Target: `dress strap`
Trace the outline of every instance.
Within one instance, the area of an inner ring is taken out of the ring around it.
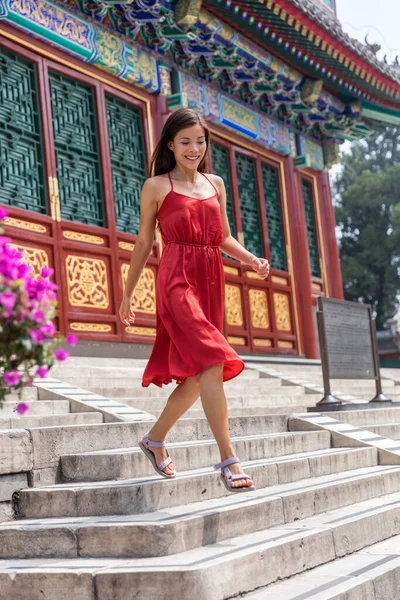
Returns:
[[[167,173],[170,183],[171,187],[171,191],[173,191],[173,185],[171,177],[169,172]]]
[[[219,196],[219,193],[217,189],[210,179],[203,173],[201,171],[201,173],[211,185],[214,189],[216,192],[217,196]]]

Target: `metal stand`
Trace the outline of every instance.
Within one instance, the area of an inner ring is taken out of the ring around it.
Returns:
[[[337,398],[333,396],[331,392],[329,374],[327,369],[323,368],[323,376],[324,392],[324,396],[315,406],[323,408],[326,406],[339,406],[343,403]],[[316,315],[317,317],[320,352],[322,360],[322,364],[328,365],[327,356],[327,350],[326,346],[325,341],[322,334],[323,328],[323,314],[319,311]]]
[[[382,386],[380,370],[379,357],[377,348],[378,348],[376,332],[376,328],[375,321],[371,321],[371,333],[373,341],[373,354],[375,363],[376,383],[376,394],[374,398],[369,402],[378,403],[376,402],[392,403],[392,400],[390,399],[383,393]]]

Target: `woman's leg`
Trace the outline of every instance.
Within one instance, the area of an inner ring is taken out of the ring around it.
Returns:
[[[223,363],[219,363],[211,366],[203,370],[200,375],[200,395],[205,414],[211,429],[214,435],[220,451],[222,461],[230,457],[236,456],[230,437],[228,417],[227,403],[223,387]],[[232,482],[232,487],[242,487],[254,485],[252,481],[244,479]],[[229,467],[233,474],[242,474],[243,470],[240,464],[234,464]]]
[[[166,405],[158,420],[149,431],[149,439],[152,441],[163,441],[169,431],[181,416],[192,406],[199,396],[200,390],[199,376],[194,376],[186,379],[173,391],[169,397]],[[157,448],[151,447],[151,451],[155,454],[157,465],[160,465],[167,457],[167,453],[165,448]],[[163,470],[167,474],[172,474],[174,470],[172,463]]]

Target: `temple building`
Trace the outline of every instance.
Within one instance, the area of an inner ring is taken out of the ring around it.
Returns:
[[[24,253],[24,260],[38,270],[43,264],[52,267],[59,290],[58,330],[104,347],[124,342],[129,349],[153,343],[156,323],[156,279],[162,248],[159,232],[132,301],[137,321],[129,327],[121,323],[117,313],[139,224],[139,194],[147,173],[150,156],[169,112],[183,106],[196,107],[205,117],[213,134],[208,169],[224,178],[227,191],[229,220],[233,235],[255,255],[268,257],[273,268],[267,282],[236,261],[225,257],[226,295],[225,335],[238,352],[318,357],[315,317],[318,296],[342,298],[342,285],[328,170],[337,160],[340,142],[359,139],[388,124],[400,125],[400,68],[377,60],[378,46],[353,40],[343,30],[336,15],[335,0],[132,0],[126,3],[110,0],[0,0],[0,204],[8,210],[6,233]]]

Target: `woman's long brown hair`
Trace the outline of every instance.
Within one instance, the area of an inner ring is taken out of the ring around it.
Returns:
[[[176,165],[174,154],[168,147],[168,143],[174,140],[175,137],[181,130],[198,124],[204,129],[206,144],[206,151],[203,158],[198,167],[198,171],[203,172],[205,171],[206,154],[209,146],[210,136],[209,130],[201,114],[196,110],[189,108],[182,108],[173,112],[168,118],[163,128],[160,139],[155,149],[151,159],[149,176],[153,176],[165,174],[173,170]]]

